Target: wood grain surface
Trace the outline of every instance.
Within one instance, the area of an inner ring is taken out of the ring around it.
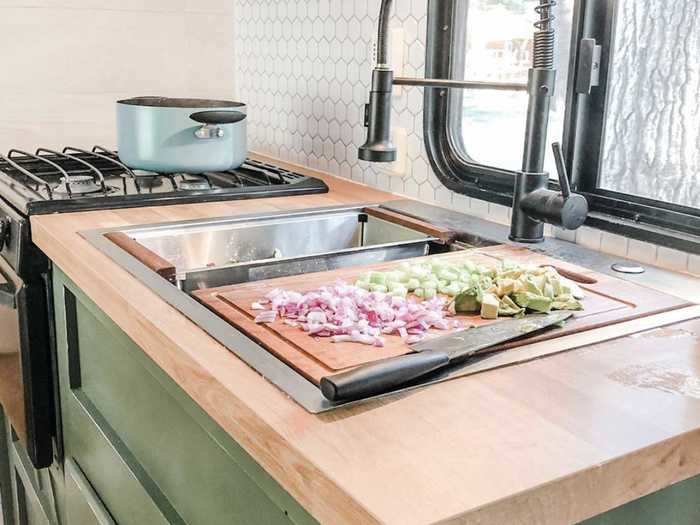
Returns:
[[[384,524],[473,523],[486,524],[535,523],[542,525],[574,523],[700,473],[700,398],[682,384],[700,380],[700,321],[680,321],[700,317],[698,309],[683,309],[667,329],[649,329],[665,315],[644,318],[644,333],[595,344],[598,329],[576,335],[586,347],[568,353],[441,384],[399,396],[320,416],[309,414],[79,235],[82,230],[312,207],[375,202],[397,198],[347,181],[325,176],[333,191],[325,195],[41,216],[32,217],[33,240],[162,369],[320,522],[331,524]],[[601,328],[608,340],[610,328]]]
[[[176,276],[176,268],[174,265],[146,247],[122,232],[110,232],[104,236],[159,275],[167,280],[175,281]]]
[[[364,211],[369,215],[377,218],[386,220],[418,231],[439,239],[444,242],[448,242],[452,240],[456,237],[456,232],[451,230],[428,223],[405,215],[400,213],[384,209],[376,208],[366,208]]]
[[[333,343],[329,338],[311,337],[298,327],[291,326],[279,318],[271,324],[256,324],[254,320],[259,311],[253,310],[252,304],[276,288],[306,292],[341,281],[351,283],[366,271],[381,271],[397,268],[400,261],[390,262],[234,285],[195,292],[195,297],[230,323],[250,336],[313,382],[319,384],[322,377],[368,363],[409,353],[412,349],[397,335],[385,335],[385,345],[381,348],[354,343]],[[498,246],[412,259],[416,263],[437,260],[458,262],[468,260],[487,267],[496,267],[505,259],[517,260],[524,264],[552,265],[578,281],[586,292],[583,311],[577,312],[564,328],[551,330],[524,340],[515,341],[496,349],[514,348],[537,341],[541,341],[682,307],[688,305],[684,300],[603,275],[520,248]],[[464,327],[485,325],[495,321],[483,320],[479,315],[459,315],[452,318],[461,322]],[[450,333],[432,330],[433,336]]]

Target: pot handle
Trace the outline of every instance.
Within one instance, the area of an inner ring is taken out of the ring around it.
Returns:
[[[222,111],[212,110],[210,111],[203,111],[194,113],[190,115],[190,118],[196,122],[206,125],[219,125],[236,123],[246,119],[247,115],[238,111]]]

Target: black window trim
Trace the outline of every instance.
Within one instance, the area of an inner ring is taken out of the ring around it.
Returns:
[[[591,213],[586,225],[632,238],[700,255],[700,210],[597,188],[601,161],[600,153],[604,138],[606,83],[615,22],[617,2],[608,0],[575,0],[563,143],[573,187],[586,196],[591,207]],[[424,132],[425,144],[432,167],[440,181],[450,190],[475,198],[511,207],[513,195],[513,171],[486,166],[471,161],[460,149],[457,133],[462,121],[449,121],[459,112],[450,110],[452,105],[461,105],[461,96],[451,96],[446,89],[425,89]],[[426,78],[453,78],[453,71],[463,70],[463,57],[451,51],[456,44],[463,43],[466,35],[467,0],[428,0],[428,27],[426,53]],[[600,85],[587,96],[577,94],[573,88],[577,69],[579,42],[581,38],[594,38],[603,46]],[[558,189],[558,184],[551,182],[552,189]]]

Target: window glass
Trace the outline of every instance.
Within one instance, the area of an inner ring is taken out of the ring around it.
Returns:
[[[463,76],[467,80],[493,82],[512,82],[527,83],[528,71],[532,63],[532,38],[535,30],[533,23],[539,18],[534,9],[540,2],[535,0],[469,0]],[[521,170],[528,96],[525,92],[511,92],[484,90],[463,90],[461,110],[461,134],[463,152],[474,162],[508,170]],[[555,8],[557,39],[555,58],[558,71],[556,93],[552,100],[549,134],[549,142],[562,141],[573,4],[573,0],[561,0]],[[548,154],[545,168],[556,179],[553,159]]]
[[[601,188],[697,208],[700,203],[700,3],[696,0],[618,0],[617,23],[611,61],[602,163],[599,184]]]

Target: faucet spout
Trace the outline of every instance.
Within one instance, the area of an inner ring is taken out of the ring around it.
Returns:
[[[391,140],[391,110],[393,83],[393,71],[388,63],[389,33],[390,18],[393,0],[383,0],[380,9],[378,34],[377,39],[377,62],[372,75],[372,85],[369,102],[365,107],[365,125],[367,129],[367,140],[359,149],[357,158],[371,162],[392,162],[396,160],[396,148]]]
[[[588,205],[585,197],[570,192],[562,154],[559,144],[554,144],[554,152],[560,179],[561,193],[547,189],[549,182],[549,175],[543,171],[547,144],[547,136],[551,102],[556,82],[556,72],[554,65],[555,34],[552,24],[554,20],[553,9],[557,4],[556,0],[541,0],[535,9],[541,18],[535,25],[538,30],[534,37],[533,67],[529,70],[528,81],[529,98],[522,168],[516,175],[514,195],[510,239],[517,242],[530,243],[538,243],[544,241],[544,224],[549,223],[569,229],[577,229],[585,222],[588,212]]]

